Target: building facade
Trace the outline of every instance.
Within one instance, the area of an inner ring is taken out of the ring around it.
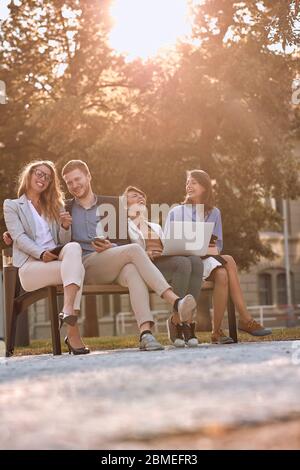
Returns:
[[[274,260],[270,261],[262,258],[258,264],[254,266],[247,273],[241,273],[241,282],[247,305],[251,306],[256,305],[275,305],[282,306],[287,305],[288,301],[286,282],[284,236],[281,232],[264,232],[260,236],[269,242],[277,256]],[[289,250],[290,273],[292,300],[293,304],[300,304],[300,200],[296,201],[287,201],[289,218],[288,224],[289,230],[289,236],[288,240]]]

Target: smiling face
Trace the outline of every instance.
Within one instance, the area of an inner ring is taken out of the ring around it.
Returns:
[[[36,193],[40,194],[46,190],[49,186],[51,182],[53,179],[53,175],[51,169],[47,166],[43,164],[42,164],[32,169],[31,174],[29,186],[30,186],[30,190],[35,192]]]
[[[133,205],[139,205],[144,206],[146,205],[146,201],[144,196],[140,193],[136,191],[129,191],[127,194],[127,206],[130,207]]]
[[[138,191],[131,189],[126,193],[127,199],[128,214],[131,218],[132,217],[136,216],[138,214],[143,214],[146,210],[146,199],[144,195]]]
[[[71,195],[78,199],[83,199],[88,196],[91,191],[91,178],[90,174],[85,174],[82,170],[78,169],[74,169],[63,176],[63,178]]]
[[[203,196],[206,190],[205,189],[196,179],[189,175],[186,181],[186,193],[189,199],[192,203],[201,203],[203,200]]]

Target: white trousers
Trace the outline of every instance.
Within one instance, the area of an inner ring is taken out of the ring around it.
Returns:
[[[80,305],[85,271],[82,261],[82,251],[80,245],[75,242],[70,242],[65,245],[61,251],[57,260],[46,263],[42,261],[30,257],[19,270],[19,275],[21,284],[24,290],[29,292],[48,286],[53,286],[62,284],[65,287],[71,284],[76,284],[80,288],[77,293],[75,298],[74,307],[75,310],[80,310]]]

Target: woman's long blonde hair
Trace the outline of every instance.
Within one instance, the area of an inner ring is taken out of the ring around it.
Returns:
[[[37,160],[29,163],[24,167],[19,176],[18,183],[18,197],[19,197],[26,193],[30,188],[30,182],[32,173],[34,169],[42,165],[47,166],[51,172],[51,180],[47,188],[40,194],[40,201],[42,213],[49,221],[55,220],[58,221],[60,211],[64,204],[64,195],[61,189],[59,180],[54,163],[51,161],[45,160]]]

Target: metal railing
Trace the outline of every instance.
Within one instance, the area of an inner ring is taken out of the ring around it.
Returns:
[[[286,326],[290,326],[291,316],[290,307],[287,305],[280,305],[274,304],[272,305],[260,305],[248,306],[247,309],[251,313],[255,320],[259,321],[263,326],[265,322],[284,322]],[[116,316],[117,335],[126,334],[126,330],[136,324],[136,320],[134,314],[131,312],[119,312]],[[164,332],[166,331],[166,320],[171,313],[167,310],[153,310],[152,312],[155,322],[154,329],[155,333]],[[296,304],[292,306],[293,308],[293,320],[295,325],[300,323],[300,304]],[[214,311],[211,308],[211,313]]]
[[[126,334],[126,328],[132,328],[132,326],[137,325],[135,315],[131,312],[119,312],[116,316],[116,331],[117,335]],[[169,310],[152,310],[151,312],[153,316],[154,320],[154,333],[158,333],[166,330],[166,321],[170,314]]]
[[[254,318],[258,321],[264,326],[265,321],[270,321],[274,322],[279,321],[285,321],[288,326],[292,326],[288,323],[292,322],[297,323],[300,319],[300,304],[296,304],[292,306],[284,305],[273,304],[271,305],[262,305],[248,306],[247,310],[251,312]]]

